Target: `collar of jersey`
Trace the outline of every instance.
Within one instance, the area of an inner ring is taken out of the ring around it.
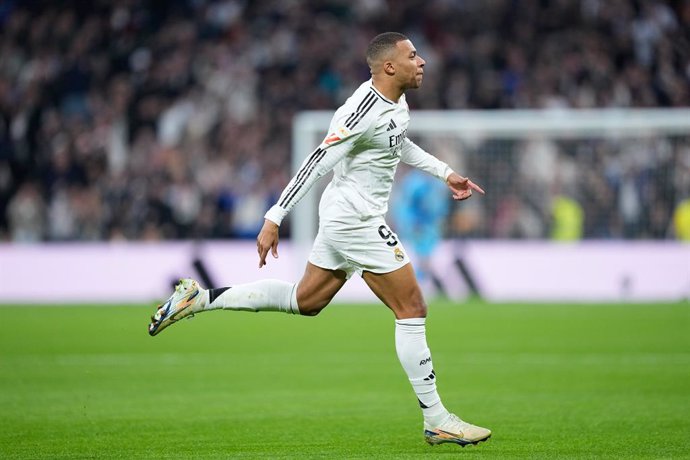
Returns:
[[[370,79],[370,88],[381,98],[387,102],[391,104],[395,104],[397,103],[393,101],[386,97],[378,90],[377,90],[373,84],[373,80]]]

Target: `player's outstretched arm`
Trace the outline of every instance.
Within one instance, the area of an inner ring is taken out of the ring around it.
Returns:
[[[473,190],[485,195],[484,190],[466,177],[463,177],[454,172],[447,177],[446,182],[452,193],[453,198],[456,200],[464,200],[468,198],[472,195]]]
[[[264,223],[257,237],[257,248],[260,260],[259,261],[259,268],[263,267],[266,263],[266,258],[270,249],[273,258],[278,258],[278,251],[277,249],[279,241],[279,226],[273,222],[267,219],[265,219]]]

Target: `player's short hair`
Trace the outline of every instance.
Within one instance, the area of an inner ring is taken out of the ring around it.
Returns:
[[[372,67],[374,63],[382,58],[386,54],[393,50],[400,41],[408,40],[408,37],[398,32],[385,32],[374,37],[368,45],[366,53],[366,59],[369,66]]]

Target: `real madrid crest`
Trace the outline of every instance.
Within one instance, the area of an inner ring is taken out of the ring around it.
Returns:
[[[401,262],[404,260],[404,254],[401,249],[396,247],[394,250],[394,254],[396,261]]]

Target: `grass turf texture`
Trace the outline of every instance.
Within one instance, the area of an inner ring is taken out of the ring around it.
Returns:
[[[2,307],[0,311],[0,458],[444,458],[451,456],[499,458],[690,458],[690,307],[687,303],[670,305],[496,305],[472,302],[459,305],[436,303],[431,306],[426,330],[445,405],[468,421],[490,427],[495,433],[489,442],[463,448],[453,445],[429,446],[423,443],[421,417],[415,397],[395,356],[393,316],[381,305],[356,306],[332,305],[318,318],[299,318],[277,313],[211,312],[174,326],[152,339],[145,331],[152,307]]]

